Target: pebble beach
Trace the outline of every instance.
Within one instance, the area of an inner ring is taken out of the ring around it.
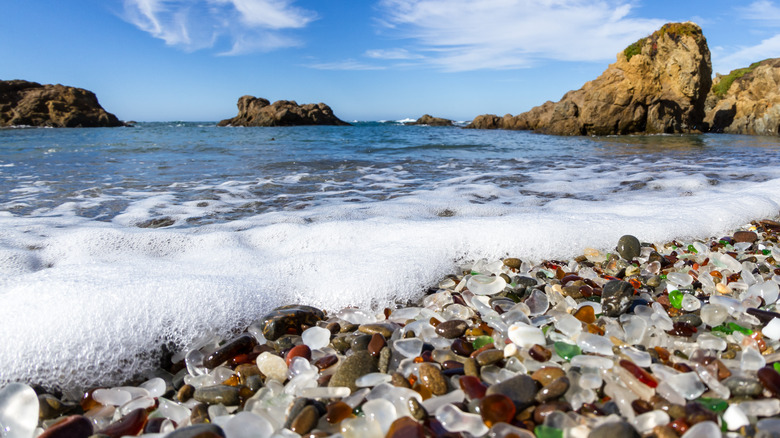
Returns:
[[[4,437],[259,437],[401,437],[424,436],[475,437],[653,437],[777,436],[780,431],[780,315],[777,308],[780,278],[780,223],[775,219],[752,222],[725,236],[660,243],[642,242],[632,235],[622,236],[611,253],[588,248],[575,259],[536,262],[513,257],[468,262],[427,290],[421,300],[383,309],[347,308],[331,313],[300,303],[274,309],[228,339],[206,335],[188,348],[166,357],[163,366],[142,380],[124,386],[90,388],[79,398],[19,381],[0,388],[0,435]]]

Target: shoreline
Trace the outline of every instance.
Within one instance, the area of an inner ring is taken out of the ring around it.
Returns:
[[[624,235],[611,254],[589,249],[581,256],[565,261],[545,261],[533,266],[521,259],[480,260],[441,280],[417,303],[374,314],[361,309],[344,309],[329,315],[308,306],[287,306],[252,324],[244,334],[218,346],[219,340],[208,338],[183,358],[175,354],[168,368],[137,387],[90,390],[82,400],[61,400],[61,394],[37,394],[35,410],[50,436],[74,430],[101,432],[109,436],[133,435],[145,430],[148,436],[187,436],[184,431],[238,436],[250,426],[271,434],[286,428],[306,436],[398,436],[453,433],[499,436],[562,436],[564,429],[579,436],[605,436],[620,433],[673,437],[695,428],[703,437],[723,429],[737,433],[778,430],[778,422],[764,419],[780,414],[780,318],[775,306],[780,276],[780,223],[763,219],[723,236],[654,246]],[[11,385],[29,399],[31,388]]]

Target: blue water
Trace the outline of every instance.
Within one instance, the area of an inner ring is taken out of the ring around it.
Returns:
[[[353,305],[369,311],[420,297],[423,290],[467,260],[512,256],[531,260],[574,257],[588,247],[610,250],[621,235],[629,233],[649,242],[719,235],[754,219],[777,216],[780,209],[780,138],[716,135],[610,137],[604,138],[556,137],[509,131],[481,131],[381,123],[358,123],[350,127],[218,128],[212,123],[140,123],[134,128],[94,129],[0,129],[0,332],[7,334],[0,346],[0,381],[23,380],[65,387],[114,383],[122,376],[150,369],[162,343],[172,342],[182,348],[205,332],[225,333],[245,325],[281,304],[306,303],[332,311]]]

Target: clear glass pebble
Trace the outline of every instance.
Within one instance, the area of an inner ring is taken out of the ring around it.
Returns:
[[[411,338],[407,339],[396,340],[393,344],[393,348],[404,356],[408,358],[413,358],[418,356],[421,354],[424,342],[418,338]]]
[[[391,425],[397,417],[397,411],[394,405],[390,401],[383,399],[375,399],[366,402],[362,406],[362,410],[366,417],[378,423],[383,435],[386,435]]]
[[[446,430],[450,432],[466,432],[475,436],[480,436],[484,435],[489,431],[488,427],[484,424],[482,417],[479,415],[468,413],[464,413],[449,403],[435,410],[435,416]]]
[[[284,382],[286,379],[288,370],[287,365],[284,359],[269,352],[264,352],[259,356],[257,357],[256,362],[259,370],[269,378],[274,379],[280,382]]]
[[[608,339],[601,336],[585,332],[582,332],[577,339],[577,345],[585,352],[591,352],[608,356],[614,355],[612,348],[614,344]]]
[[[506,282],[503,278],[498,276],[474,275],[468,281],[466,287],[473,293],[477,295],[493,295],[503,291],[506,286]]]
[[[566,313],[560,316],[556,317],[554,324],[556,329],[568,336],[573,337],[582,331],[582,323],[576,318],[570,314]]]
[[[350,388],[346,387],[310,387],[301,389],[298,393],[299,396],[309,398],[341,398],[349,396],[351,392]]]
[[[269,437],[274,433],[274,429],[271,423],[266,419],[252,412],[243,411],[232,416],[221,426],[226,436],[232,438],[265,438]]]
[[[740,368],[744,371],[756,371],[760,369],[766,365],[766,360],[757,349],[750,347],[744,347],[741,353],[740,364]]]
[[[711,438],[721,436],[721,431],[719,426],[715,422],[709,421],[703,421],[693,425],[683,434],[681,438]]]
[[[681,305],[682,309],[688,312],[694,312],[701,308],[701,301],[693,295],[689,294],[683,294],[682,301]]]
[[[680,286],[686,286],[692,284],[693,280],[692,276],[686,273],[674,272],[669,272],[667,275],[667,280],[676,284]]]
[[[737,430],[742,427],[750,424],[749,418],[739,405],[731,404],[726,410],[723,415],[723,419],[727,424],[729,430],[733,431]]]
[[[356,386],[361,387],[373,387],[383,383],[389,383],[392,379],[391,375],[384,373],[374,372],[376,373],[372,373],[366,374],[358,378],[355,382]]]
[[[379,423],[366,417],[356,417],[342,421],[341,432],[344,438],[383,438],[384,436]]]
[[[535,435],[531,432],[527,430],[516,427],[506,423],[501,422],[493,425],[490,429],[487,435],[488,438],[535,438]]]
[[[203,353],[197,349],[193,349],[186,354],[185,359],[185,363],[188,373],[193,376],[198,376],[203,375],[208,373],[208,371],[203,365],[203,360],[205,357]]]
[[[762,331],[763,336],[770,339],[775,341],[780,339],[780,318],[773,318],[770,322],[765,325]]]
[[[745,412],[753,416],[764,417],[771,417],[780,415],[780,399],[774,398],[769,399],[753,400],[739,403],[738,406]]]
[[[546,343],[544,334],[541,329],[521,322],[516,322],[508,327],[508,337],[513,343],[520,347],[529,348],[536,344],[545,345]]]
[[[108,389],[98,389],[94,391],[92,396],[95,401],[106,406],[120,406],[132,400],[131,394],[127,391],[114,388]]]
[[[657,426],[668,424],[671,420],[669,415],[662,410],[653,410],[637,416],[634,420],[633,425],[641,434],[649,433]]]
[[[303,331],[301,335],[302,342],[312,350],[320,349],[326,347],[330,342],[331,332],[323,327],[313,326]]]
[[[33,389],[27,385],[19,383],[9,383],[0,390],[0,437],[7,438],[31,438],[38,424],[39,410],[39,403],[37,395]]]
[[[777,283],[771,280],[766,282],[758,283],[749,287],[745,295],[743,295],[743,299],[749,296],[760,296],[765,301],[766,305],[770,305],[776,302],[780,293],[780,289]]]
[[[548,309],[550,305],[550,301],[546,293],[541,291],[535,288],[524,302],[524,304],[529,308],[529,316],[536,316],[545,313]]]
[[[775,434],[780,433],[780,419],[774,418],[763,418],[756,423],[756,427],[759,432],[763,432],[769,434]]]
[[[667,378],[667,381],[672,388],[687,400],[692,400],[701,396],[707,389],[703,382],[700,379],[696,372],[690,372],[686,373],[681,373]]]
[[[145,389],[149,392],[149,396],[154,397],[160,397],[165,394],[166,390],[166,382],[161,378],[157,377],[146,381],[139,386]]]
[[[722,305],[712,303],[714,297],[710,297],[710,304],[704,305],[701,309],[700,316],[704,324],[714,327],[723,324],[729,315],[728,308]]]
[[[183,420],[190,417],[191,413],[191,410],[173,401],[158,396],[158,406],[157,411],[159,415],[165,417],[178,424],[182,424]]]

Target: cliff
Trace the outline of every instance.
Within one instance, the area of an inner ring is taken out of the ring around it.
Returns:
[[[617,61],[609,66],[598,78],[584,84],[582,88],[566,93],[559,102],[548,102],[520,115],[499,117],[494,115],[477,116],[468,127],[479,129],[504,129],[533,130],[540,133],[562,135],[604,135],[646,133],[685,133],[703,131],[704,103],[711,86],[711,65],[709,48],[700,27],[692,22],[682,23],[668,23],[651,35],[636,42],[617,55]]]
[[[780,135],[780,58],[773,58],[751,64],[749,67],[734,70],[725,76],[717,75],[705,105],[706,111],[705,121],[709,126],[711,132],[758,135]]]
[[[107,112],[101,107],[95,94],[88,90],[60,85],[42,85],[38,83],[19,80],[0,81],[0,127],[27,125],[28,126],[55,127],[108,127],[125,126],[115,115]]]
[[[336,117],[330,107],[324,103],[299,105],[294,101],[279,100],[272,104],[266,99],[245,95],[238,99],[238,116],[218,122],[218,126],[286,126],[309,125],[334,125],[341,126],[349,124]]]

